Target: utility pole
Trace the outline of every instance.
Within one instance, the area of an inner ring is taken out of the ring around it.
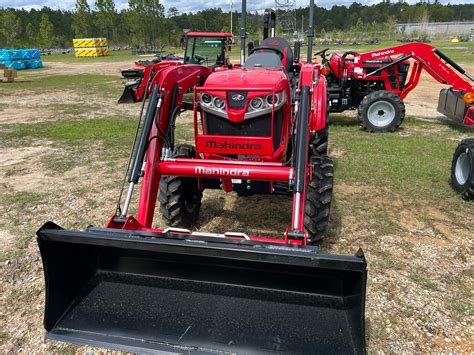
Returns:
[[[292,37],[297,30],[296,21],[296,0],[275,0],[275,9],[276,15],[279,20],[278,20],[282,27],[284,33]]]

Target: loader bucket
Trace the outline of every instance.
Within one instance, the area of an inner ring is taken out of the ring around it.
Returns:
[[[186,235],[119,230],[103,228],[89,228],[84,231],[67,231],[48,221],[37,233],[44,269],[46,285],[46,302],[44,323],[46,338],[126,351],[212,354],[317,353],[365,353],[364,308],[366,281],[366,263],[363,256],[341,256],[320,254],[316,248],[261,243],[235,238],[197,237]]]
[[[131,85],[127,85],[124,87],[124,91],[118,101],[119,105],[121,103],[131,103],[135,102],[133,94],[133,88],[137,87],[136,86],[136,84],[129,84]]]

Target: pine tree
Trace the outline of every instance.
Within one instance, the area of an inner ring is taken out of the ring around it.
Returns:
[[[73,21],[72,26],[76,36],[79,37],[86,37],[92,34],[91,23],[92,17],[90,12],[90,8],[86,0],[76,0],[75,9],[73,16]]]
[[[95,4],[97,11],[97,22],[96,27],[100,30],[102,35],[115,41],[116,37],[116,22],[117,12],[116,12],[114,0],[96,0]]]
[[[0,13],[0,34],[2,34],[6,42],[6,46],[11,47],[15,47],[19,45],[19,38],[21,34],[22,27],[20,18],[18,17],[13,9],[7,9]]]
[[[54,27],[50,20],[48,15],[47,13],[43,13],[41,17],[41,19],[39,29],[39,43],[41,47],[49,48],[53,47],[54,43],[55,43],[54,34]]]
[[[31,22],[29,22],[26,27],[25,32],[27,41],[26,39],[26,41],[29,47],[34,47],[38,46],[37,30],[36,30]]]

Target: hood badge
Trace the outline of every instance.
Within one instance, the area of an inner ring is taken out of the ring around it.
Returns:
[[[234,94],[236,95],[232,95],[232,97],[231,97],[233,101],[242,101],[246,98],[243,95],[239,94]]]

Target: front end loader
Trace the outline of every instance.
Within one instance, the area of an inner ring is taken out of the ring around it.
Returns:
[[[119,197],[116,210],[105,227],[90,227],[82,231],[65,230],[49,221],[36,232],[44,267],[46,287],[45,328],[48,339],[136,352],[200,353],[227,354],[365,353],[365,329],[364,316],[367,264],[361,249],[353,257],[321,253],[319,244],[326,234],[332,194],[333,163],[326,154],[327,136],[326,82],[317,65],[311,63],[313,0],[311,0],[307,62],[294,62],[291,49],[284,39],[276,37],[267,38],[245,58],[245,0],[242,5],[241,64],[232,68],[210,67],[197,63],[183,63],[167,67],[142,79],[143,106],[144,118],[140,119],[127,170],[128,189],[124,201]],[[292,217],[287,229],[276,236],[260,236],[240,231],[213,233],[194,231],[204,189],[218,189],[244,196],[251,194],[283,194],[292,199]],[[194,114],[194,146],[175,143],[174,130],[178,112],[190,106]],[[194,58],[215,56],[217,48],[204,41],[193,49]],[[129,214],[134,189],[140,181],[140,194],[136,216]],[[157,202],[167,226],[158,229],[153,223]],[[183,98],[186,93],[194,97],[190,105]]]

